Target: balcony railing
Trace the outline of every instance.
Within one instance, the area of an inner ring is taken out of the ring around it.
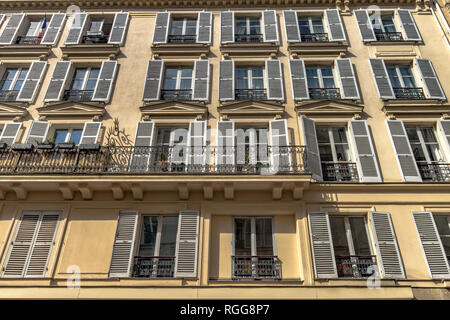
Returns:
[[[0,90],[0,101],[16,101],[17,97],[19,93],[19,90]]]
[[[168,35],[168,37],[167,42],[170,43],[180,44],[187,43],[196,43],[197,36],[195,35]]]
[[[327,42],[329,41],[328,34],[326,33],[314,33],[312,34],[302,34],[301,37],[301,41],[304,42]]]
[[[281,263],[277,256],[232,256],[232,279],[281,279]]]
[[[417,162],[418,168],[423,181],[432,182],[450,182],[450,164],[446,163],[435,163]]]
[[[63,100],[66,101],[91,101],[93,96],[94,90],[66,90],[64,91]]]
[[[375,34],[377,41],[402,41],[403,39],[402,34],[399,32],[375,32]]]
[[[267,100],[267,98],[266,89],[235,89],[235,100]]]
[[[423,99],[427,98],[425,96],[422,88],[393,88],[395,96],[398,99]]]
[[[103,34],[101,35],[88,35],[82,36],[81,44],[106,44],[108,43],[109,35]]]
[[[347,182],[351,182],[351,181],[355,182],[359,181],[358,173],[356,163],[350,162],[322,162],[322,172],[324,181]]]
[[[263,34],[238,34],[236,35],[235,36],[235,42],[242,43],[258,43],[263,42]]]
[[[372,255],[352,255],[348,256],[337,256],[335,257],[338,275],[338,277],[362,278],[371,276],[377,269],[376,257]]]
[[[340,91],[339,88],[309,88],[309,94],[311,99],[328,99],[332,100],[341,99]]]
[[[133,278],[134,277],[156,278],[160,277],[167,278],[171,278],[174,276],[175,262],[175,257],[165,257],[161,256],[157,257],[148,257],[138,256],[134,258]]]
[[[192,91],[191,89],[173,90],[162,89],[161,92],[160,99],[162,100],[181,101],[192,100]]]
[[[41,43],[42,37],[23,36],[18,36],[16,42],[16,44],[25,45],[38,45]]]

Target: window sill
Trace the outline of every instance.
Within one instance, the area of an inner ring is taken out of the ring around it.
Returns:
[[[61,47],[62,54],[70,58],[75,57],[103,58],[107,58],[112,55],[114,60],[120,53],[120,46],[116,44],[94,44],[96,45],[88,44],[78,44],[76,45],[66,45]]]
[[[49,56],[52,50],[52,45],[20,45],[14,44],[12,45],[0,45],[0,58],[5,57],[32,57],[37,59],[41,57],[41,56],[45,56],[45,58]]]
[[[162,44],[153,44],[151,47],[152,52],[156,55],[161,56],[194,56],[207,55],[210,50],[210,43],[164,43]]]
[[[261,42],[257,43],[229,43],[221,44],[220,48],[221,52],[230,56],[259,56],[257,55],[269,56],[273,54],[277,54],[279,50],[280,44],[277,42]]]
[[[382,45],[419,45],[423,44],[423,41],[404,40],[401,40],[397,41],[365,41],[364,44],[367,45],[373,46]]]
[[[298,42],[292,43],[292,42],[288,44],[288,49],[291,54],[304,54],[325,55],[333,55],[333,56],[337,55],[346,54],[348,47],[348,41],[330,41],[328,42]]]

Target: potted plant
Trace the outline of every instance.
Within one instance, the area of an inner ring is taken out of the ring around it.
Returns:
[[[52,140],[48,140],[48,139],[46,140],[41,142],[37,142],[36,146],[38,150],[39,149],[53,149],[54,145],[54,142]]]
[[[159,166],[162,172],[167,172],[169,167],[168,155],[166,154],[161,154],[161,158],[159,162]]]

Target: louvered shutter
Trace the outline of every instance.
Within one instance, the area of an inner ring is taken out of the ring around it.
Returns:
[[[222,11],[221,14],[221,43],[231,43],[235,42],[234,18],[234,12],[232,11]]]
[[[282,68],[280,60],[266,60],[265,65],[267,76],[267,87],[268,85],[267,94],[267,98],[270,100],[284,100],[284,92],[283,83]]]
[[[194,66],[194,73],[193,96],[193,100],[207,101],[209,97],[209,81],[210,67],[209,60],[196,60]]]
[[[1,133],[0,138],[0,142],[4,142],[8,144],[8,145],[12,145],[15,142],[19,132],[22,127],[22,123],[20,122],[10,122],[5,124]]]
[[[32,101],[34,98],[38,87],[42,79],[45,72],[47,66],[47,62],[43,61],[34,61],[31,65],[30,69],[29,69],[25,80],[19,92],[16,101]]]
[[[297,12],[293,10],[284,10],[283,12],[285,27],[286,38],[288,42],[301,42],[300,30],[299,28]]]
[[[368,125],[366,120],[350,120],[349,125],[357,159],[358,163],[358,167],[360,174],[360,180],[363,182],[381,182],[381,177],[378,166],[377,159],[374,149]]]
[[[33,121],[30,128],[26,141],[26,143],[34,144],[39,143],[44,141],[47,135],[50,125],[50,123],[46,121]]]
[[[372,23],[369,17],[368,11],[366,10],[354,10],[355,15],[359,29],[361,37],[364,42],[373,41],[377,41],[374,31]]]
[[[169,32],[170,16],[171,16],[169,12],[161,12],[156,14],[156,19],[154,33],[153,40],[153,44],[167,43],[168,34]]]
[[[445,143],[447,147],[447,150],[450,154],[450,120],[439,120],[438,123],[438,125],[443,136],[446,142]]]
[[[178,278],[185,277],[191,277],[193,278],[197,276],[198,246],[199,218],[199,211],[191,211],[183,210],[185,211],[180,211],[177,236],[176,255],[174,277]]]
[[[212,25],[212,13],[210,12],[200,12],[198,13],[197,22],[197,37],[196,42],[199,43],[211,43]]]
[[[1,26],[5,18],[5,14],[0,14],[0,26]]]
[[[405,277],[402,260],[399,250],[397,241],[390,214],[386,212],[370,212],[371,224],[375,241],[375,245],[378,253],[378,260],[380,263],[381,275],[385,278],[391,278],[404,279]]]
[[[419,59],[415,58],[415,61],[421,76],[422,81],[425,86],[426,91],[429,98],[436,99],[441,99],[445,100],[446,98],[434,68],[430,60],[426,59]]]
[[[108,41],[109,44],[118,44],[122,46],[125,35],[128,23],[129,16],[129,12],[120,12],[115,14],[115,16],[112,27],[110,35]]]
[[[315,125],[314,121],[304,116],[301,116],[302,128],[302,132],[304,139],[304,143],[306,147],[306,153],[307,165],[312,175],[312,178],[322,182],[323,179],[320,155],[319,151]]]
[[[325,10],[325,15],[328,28],[330,35],[330,40],[333,41],[345,41],[346,39],[345,33],[342,21],[338,10],[336,9],[328,9],[330,10]]]
[[[389,77],[387,73],[386,67],[383,59],[374,58],[370,58],[369,61],[371,68],[373,77],[377,87],[380,98],[385,99],[395,99],[395,97],[391,83]]]
[[[65,40],[65,44],[68,45],[78,44],[84,31],[86,25],[88,14],[86,13],[75,13],[72,17],[72,22],[70,28],[68,32]]]
[[[332,238],[329,219],[327,212],[308,212],[308,220],[310,237],[312,252],[312,256],[314,263],[315,278],[338,278],[337,272]]]
[[[233,60],[220,60],[219,81],[219,101],[234,100],[235,98],[235,80],[234,82],[235,74],[235,68]]]
[[[303,59],[297,59],[293,60],[290,60],[290,65],[291,83],[293,95],[294,100],[299,100],[310,99],[308,87],[307,82],[305,65]]]
[[[289,142],[289,136],[287,124],[287,119],[282,119],[280,120],[271,120],[269,123],[270,137],[271,147],[271,159],[272,163],[271,167],[273,171],[277,172],[290,171],[291,167],[290,151]]]
[[[1,35],[0,36],[0,45],[8,45],[13,44],[16,39],[17,36],[20,28],[25,18],[25,14],[21,13],[22,14],[12,14],[7,23]]]
[[[164,67],[164,62],[161,60],[150,60],[148,64],[144,89],[143,96],[143,101],[150,101],[159,100],[160,96],[160,92],[162,80],[162,75]]]
[[[246,163],[246,158],[245,160],[246,152],[245,153],[246,145],[246,135],[249,134],[249,129],[239,128],[235,131],[236,145],[236,156],[235,154],[236,160],[235,158],[236,164],[237,164],[241,165]],[[251,143],[249,147],[253,146],[251,145]]]
[[[360,97],[355,75],[351,59],[348,58],[344,59],[334,59],[337,67],[338,75],[341,85],[342,92],[341,93],[342,98],[347,99],[359,99]]]
[[[49,45],[53,45],[55,44],[57,40],[65,20],[66,16],[66,14],[62,13],[56,13],[58,14],[53,14],[48,26],[42,39],[41,44]]]
[[[264,10],[262,14],[262,21],[264,33],[263,38],[264,38],[264,42],[278,42],[279,40],[278,31],[278,27],[276,11],[274,10]]]
[[[191,121],[189,124],[188,149],[188,153],[187,158],[190,171],[203,171],[206,159],[204,148],[206,145],[207,123],[206,121]]]
[[[86,122],[84,125],[80,142],[80,144],[95,144],[97,141],[100,131],[102,122]]]
[[[147,171],[149,163],[150,157],[150,148],[152,145],[152,140],[154,128],[154,122],[150,121],[139,121],[137,127],[134,148],[130,166],[130,171],[134,172],[139,171]]]
[[[401,170],[403,181],[410,182],[420,182],[422,181],[409,141],[407,134],[402,121],[400,120],[386,120],[386,124],[388,129],[399,166]]]
[[[58,101],[61,99],[63,92],[68,76],[70,69],[72,64],[71,61],[58,61],[54,69],[51,80],[48,86],[46,94],[44,100],[46,102],[54,101]]]
[[[235,163],[235,125],[234,121],[217,121],[217,152],[216,156],[217,170],[220,172],[233,172],[234,167]]]
[[[109,101],[116,72],[117,66],[117,61],[103,61],[101,67],[95,89],[93,95],[92,101]]]
[[[433,216],[432,212],[412,212],[413,218],[418,235],[431,278],[436,279],[450,279],[450,268],[447,259]]]
[[[118,219],[117,227],[113,249],[109,273],[109,277],[130,277],[132,258],[134,251],[134,246],[136,235],[136,230],[138,219],[138,211],[120,211]]]
[[[397,13],[403,29],[405,38],[407,40],[417,41],[421,41],[422,39],[419,32],[414,20],[413,16],[409,10],[397,10]]]

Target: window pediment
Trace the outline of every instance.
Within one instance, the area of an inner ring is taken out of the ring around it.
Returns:
[[[52,49],[50,45],[0,45],[0,58],[23,58],[42,59],[46,59],[50,54]]]
[[[192,116],[202,117],[206,114],[208,110],[206,106],[202,103],[193,102],[177,101],[163,101],[161,102],[155,102],[147,103],[140,107],[141,112],[145,115],[154,116]]]
[[[63,102],[49,103],[43,107],[37,108],[37,110],[41,116],[83,116],[87,117],[100,116],[100,117],[104,115],[105,111],[104,103],[92,102],[77,102],[65,101]]]
[[[250,116],[257,115],[267,115],[271,116],[282,115],[285,110],[283,106],[277,103],[273,103],[264,101],[250,101],[246,100],[248,101],[244,101],[225,103],[218,107],[218,110],[221,115],[233,116],[234,115],[246,115]]]
[[[26,108],[27,104],[22,102],[12,102],[8,103],[4,102],[0,102],[0,117],[12,118],[17,117],[22,117],[27,116],[28,112]]]
[[[361,105],[354,103],[340,101],[328,100],[322,100],[318,101],[305,101],[296,103],[296,107],[295,108],[298,113],[306,115],[308,114],[323,115],[333,114],[348,115],[353,115],[358,114],[359,116],[362,112],[364,107]]]

